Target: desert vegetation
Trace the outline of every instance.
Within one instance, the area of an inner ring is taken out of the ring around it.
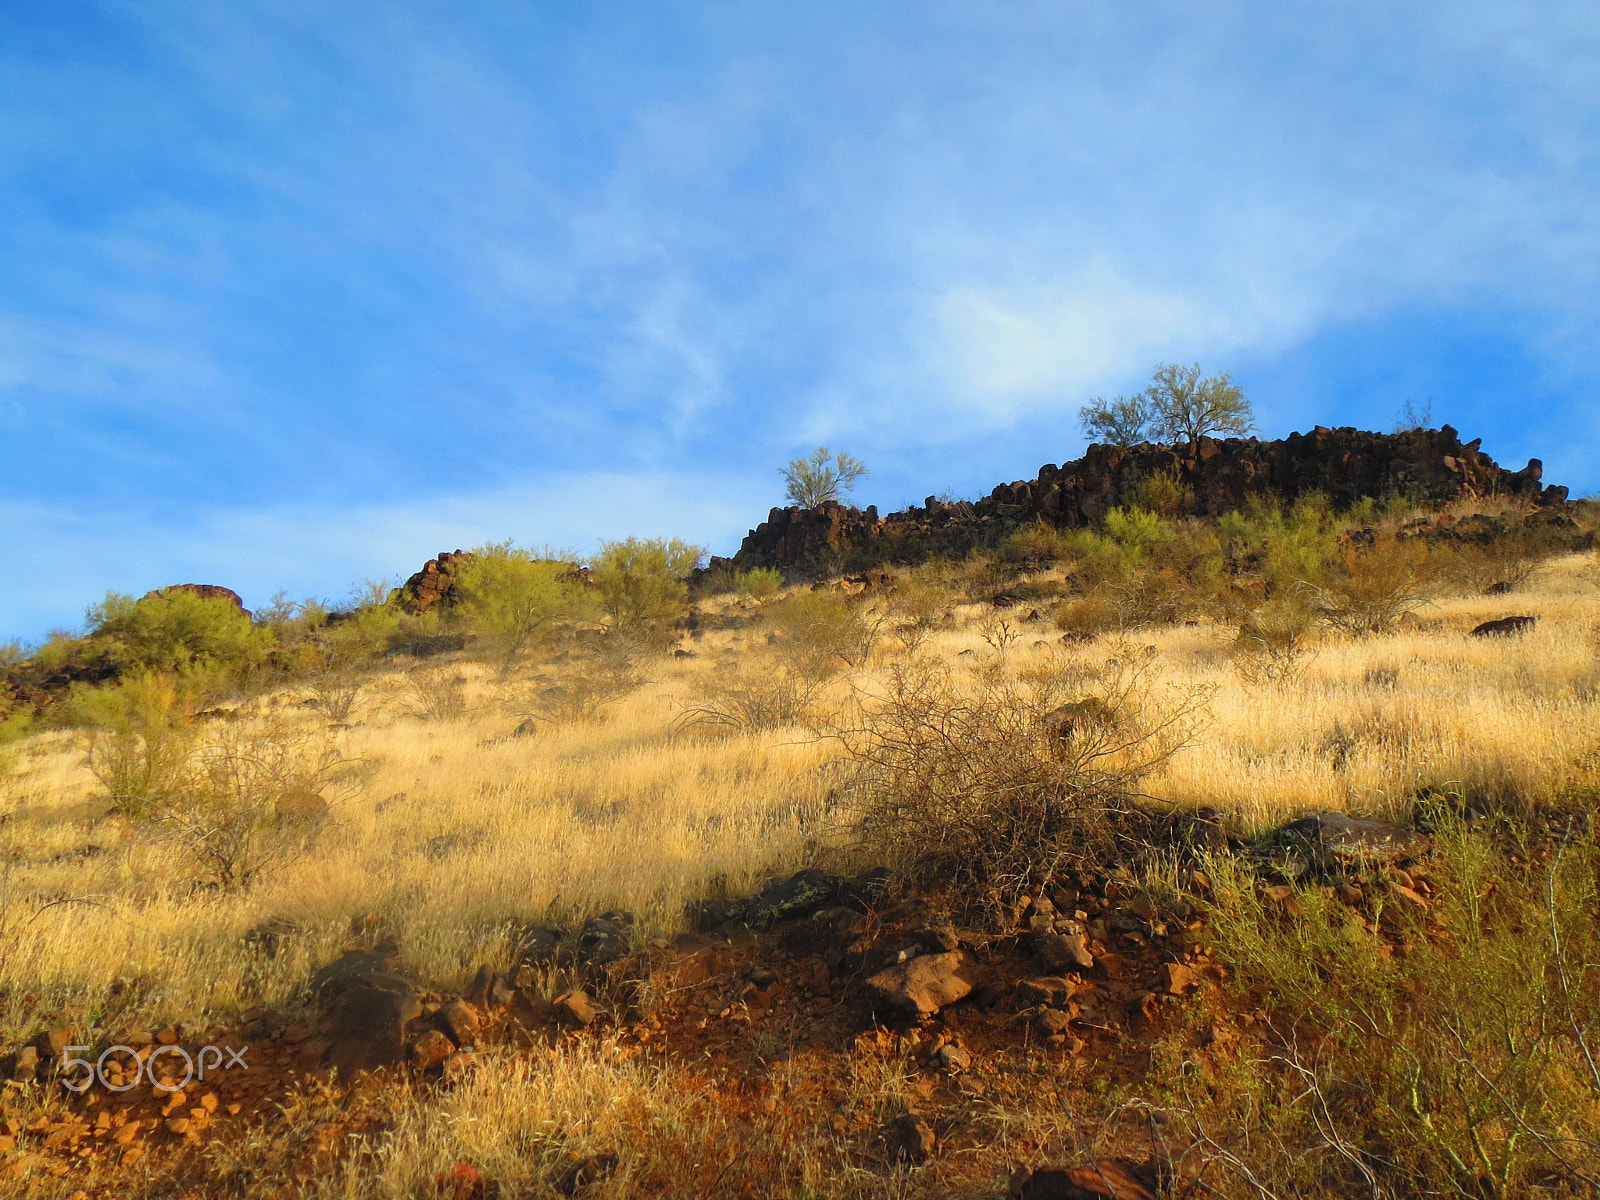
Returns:
[[[340,610],[307,601],[247,616],[230,599],[182,592],[104,601],[84,632],[12,657],[0,839],[0,1047],[10,1048],[0,1172],[27,1194],[390,1196],[1052,1196],[1584,1195],[1600,1180],[1596,796],[1600,794],[1600,575],[1591,505],[1482,500],[1431,510],[1393,499],[1339,508],[1317,493],[1197,518],[1177,477],[1140,478],[1088,528],[1023,523],[969,552],[838,576],[701,570],[698,547],[636,540],[605,545],[592,561],[501,543],[461,557],[444,598],[422,610],[385,587]],[[149,1047],[166,1035],[257,1046],[250,1087],[74,1094],[39,1045]],[[349,1071],[349,1008],[363,994],[407,997],[391,1062]],[[959,980],[939,1003],[909,985],[915,963]],[[1387,831],[1374,843],[1338,841],[1346,815]],[[1511,616],[1534,618],[1492,637],[1472,631]]]

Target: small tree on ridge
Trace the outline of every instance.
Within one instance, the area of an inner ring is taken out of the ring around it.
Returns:
[[[861,461],[842,451],[835,455],[826,447],[820,447],[809,456],[791,460],[781,471],[787,485],[786,498],[803,508],[812,509],[830,501],[838,502],[842,495],[853,490],[856,482],[869,473]]]

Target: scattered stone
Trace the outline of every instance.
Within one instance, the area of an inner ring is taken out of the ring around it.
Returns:
[[[274,817],[280,825],[314,825],[325,818],[329,807],[326,799],[317,792],[307,789],[294,789],[283,793],[276,800],[273,807]]]
[[[631,914],[618,911],[613,911],[587,919],[578,935],[578,955],[584,963],[602,965],[616,961],[626,956],[629,952],[633,919]]]
[[[1071,1019],[1070,1014],[1060,1009],[1046,1008],[1037,1015],[1034,1021],[1034,1027],[1041,1036],[1048,1038],[1067,1032]]]
[[[926,1162],[932,1155],[936,1146],[936,1138],[933,1130],[927,1122],[914,1114],[907,1113],[892,1122],[884,1129],[883,1138],[892,1159],[915,1164]]]
[[[475,1041],[481,1025],[478,1010],[464,999],[457,998],[449,1001],[440,1007],[436,1017],[441,1027],[459,1047],[469,1045]]]
[[[966,997],[973,989],[974,964],[964,952],[954,951],[935,955],[923,955],[890,967],[866,979],[866,986],[875,999],[906,1015],[927,1015]]]
[[[1431,839],[1419,831],[1379,820],[1353,817],[1343,813],[1327,812],[1303,817],[1284,826],[1277,835],[1280,842],[1308,848],[1312,853],[1341,864],[1391,863],[1423,853],[1431,846]]]
[[[1166,991],[1172,995],[1182,995],[1200,986],[1202,981],[1193,969],[1182,963],[1167,963],[1162,965],[1161,971]]]
[[[580,1189],[609,1178],[619,1165],[618,1156],[609,1153],[584,1157],[569,1164],[553,1184],[555,1191],[564,1196],[574,1196]]]
[[[1136,1174],[1131,1164],[1114,1160],[1070,1169],[1049,1168],[1036,1171],[1021,1167],[1012,1175],[1008,1191],[1009,1200],[1155,1200],[1152,1191]]]
[[[488,1007],[488,998],[494,982],[494,973],[488,964],[481,964],[463,995],[463,999],[479,1009]]]
[[[1536,624],[1538,617],[1530,615],[1514,615],[1504,618],[1484,622],[1470,631],[1469,636],[1473,637],[1510,636],[1518,636],[1530,630]]]
[[[1018,996],[1028,1005],[1058,1005],[1069,1001],[1076,989],[1074,984],[1065,978],[1057,977],[1041,977],[1019,981],[1016,987]]]
[[[271,917],[246,931],[243,940],[246,946],[268,960],[274,959],[287,942],[301,933],[303,929],[295,922],[285,917]]]
[[[560,1021],[569,1028],[585,1028],[596,1020],[598,1014],[591,999],[585,991],[575,990],[563,993],[554,999],[553,1006]]]
[[[910,930],[906,936],[921,947],[926,953],[937,953],[957,950],[960,943],[959,937],[952,927],[946,924],[932,924]]]
[[[1041,721],[1048,735],[1064,743],[1070,743],[1080,736],[1115,728],[1119,721],[1115,710],[1101,698],[1089,697],[1076,702],[1061,705],[1042,716]]]
[[[454,1166],[434,1176],[432,1193],[443,1200],[485,1200],[489,1193],[488,1185],[478,1168],[467,1162],[459,1162]]]
[[[562,930],[537,926],[523,929],[517,937],[516,957],[519,961],[536,965],[547,965],[558,962],[561,956]]]
[[[10,1077],[15,1081],[25,1083],[34,1081],[40,1060],[39,1052],[36,1045],[26,1045],[15,1054]]]
[[[1088,969],[1094,965],[1094,959],[1089,950],[1084,934],[1075,930],[1067,933],[1034,933],[1033,938],[1034,948],[1044,966],[1051,971],[1062,972],[1078,969]]]
[[[456,1051],[456,1047],[450,1038],[437,1029],[430,1029],[423,1032],[412,1045],[410,1053],[411,1062],[414,1069],[424,1071],[439,1066]]]

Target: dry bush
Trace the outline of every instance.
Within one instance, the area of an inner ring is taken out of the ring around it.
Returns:
[[[785,653],[794,658],[818,658],[832,660],[839,666],[862,667],[869,661],[880,639],[886,620],[885,614],[871,614],[862,602],[832,591],[813,590],[767,605],[763,611]]]
[[[679,727],[708,726],[743,732],[751,732],[810,722],[814,718],[816,702],[830,681],[839,673],[839,663],[829,655],[803,647],[779,645],[756,657],[749,666],[734,662],[701,675],[695,680],[696,699],[681,712]]]
[[[1005,655],[1014,643],[1022,637],[1022,630],[1008,610],[992,608],[984,609],[977,621],[977,626],[980,637],[998,654]]]
[[[406,696],[410,713],[420,719],[439,721],[458,720],[466,716],[469,708],[467,690],[469,680],[451,665],[412,670],[406,677]]]
[[[1340,571],[1331,581],[1316,589],[1321,602],[1319,613],[1335,630],[1350,636],[1391,632],[1402,616],[1424,606],[1437,593],[1440,577],[1438,562],[1422,542],[1388,540],[1363,551],[1352,549],[1345,554]]]
[[[891,633],[906,654],[913,655],[936,633],[950,624],[949,607],[953,599],[946,590],[924,573],[919,572],[905,577],[898,581],[888,605],[888,623]]]
[[[348,723],[355,712],[366,684],[366,678],[352,666],[336,666],[309,674],[304,681],[317,708],[333,723]]]
[[[119,721],[92,731],[88,766],[117,811],[129,819],[145,840],[177,845],[197,882],[226,889],[243,888],[304,849],[319,830],[328,811],[330,794],[359,787],[366,774],[362,765],[346,758],[323,733],[280,717],[202,727],[186,720],[175,682],[151,676],[122,689],[124,710]]]
[[[591,657],[573,665],[553,683],[543,676],[536,677],[517,689],[509,689],[502,705],[513,715],[533,718],[555,724],[579,723],[597,719],[604,708],[620,701],[640,688],[646,681],[637,664],[636,651],[632,646],[605,644]]]
[[[326,820],[332,797],[358,792],[370,774],[366,765],[346,758],[323,734],[276,718],[247,726],[229,725],[216,729],[196,746],[182,787],[146,815],[141,825],[148,838],[176,843],[195,865],[196,882],[225,889],[243,888],[307,849]]]
[[[1284,685],[1300,677],[1316,654],[1310,643],[1316,627],[1316,614],[1296,596],[1290,594],[1263,605],[1240,624],[1232,655],[1233,667],[1243,682],[1253,685]]]
[[[914,879],[975,879],[1004,890],[1021,888],[1052,873],[1064,858],[1102,853],[1112,844],[1114,814],[1126,809],[1139,784],[1186,742],[1205,696],[1194,689],[1157,695],[1149,683],[1150,656],[1139,652],[1123,652],[1088,672],[1081,666],[1033,672],[1021,679],[994,669],[969,682],[936,663],[893,667],[880,691],[861,696],[856,720],[831,730],[844,747],[852,772],[848,790],[862,850]],[[1050,715],[1068,702],[1096,710],[1098,720],[1062,724]],[[1088,697],[1079,689],[1086,677],[1093,682]]]
[[[1088,640],[1113,631],[1120,627],[1121,615],[1118,607],[1107,597],[1097,593],[1076,598],[1061,605],[1055,612],[1055,623],[1066,635],[1079,640]]]

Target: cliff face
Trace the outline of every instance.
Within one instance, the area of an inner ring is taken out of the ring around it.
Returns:
[[[1045,464],[1034,479],[1001,485],[979,501],[944,503],[935,498],[880,519],[875,509],[857,510],[830,503],[813,510],[773,508],[766,521],[751,531],[730,563],[737,571],[760,567],[801,568],[819,566],[891,539],[904,545],[978,543],[1017,525],[1038,519],[1061,529],[1093,524],[1111,507],[1123,502],[1140,480],[1164,471],[1192,492],[1194,515],[1216,515],[1242,507],[1253,493],[1269,492],[1287,499],[1319,489],[1342,507],[1365,497],[1411,496],[1430,505],[1491,495],[1519,496],[1547,506],[1566,500],[1566,487],[1541,487],[1542,464],[1535,458],[1519,471],[1505,471],[1479,450],[1481,438],[1465,444],[1448,424],[1440,429],[1389,434],[1321,427],[1280,440],[1202,438],[1197,447],[1142,444],[1127,448],[1092,444],[1082,459],[1060,466]]]

